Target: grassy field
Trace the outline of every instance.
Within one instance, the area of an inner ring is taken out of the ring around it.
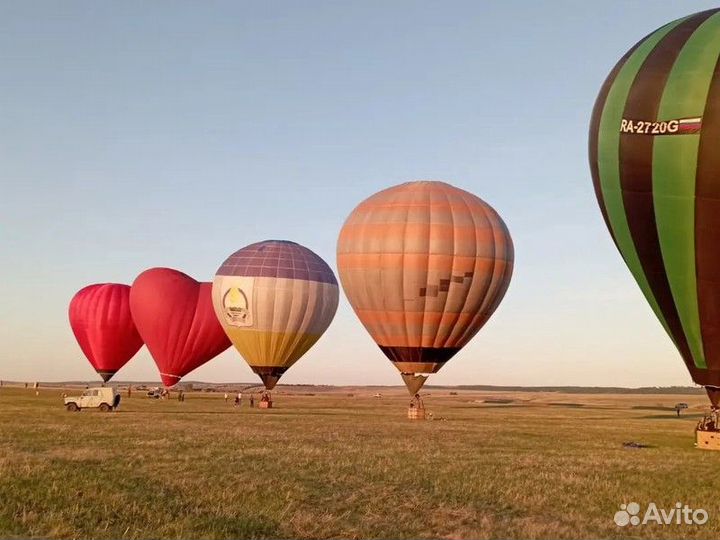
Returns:
[[[593,538],[720,538],[720,453],[693,449],[693,428],[706,402],[702,396],[575,395],[551,393],[434,392],[425,400],[434,420],[413,423],[405,418],[406,398],[399,392],[376,399],[370,390],[360,389],[307,396],[277,394],[274,410],[235,409],[218,394],[187,394],[187,401],[152,401],[136,393],[116,413],[64,412],[59,389],[34,390],[0,388],[0,537],[89,538]],[[620,504],[633,501],[670,509],[677,501],[707,510],[711,519],[704,525],[645,525],[621,528],[612,519]],[[680,400],[691,405],[680,419],[669,408]],[[626,440],[650,445],[641,449],[624,448]]]

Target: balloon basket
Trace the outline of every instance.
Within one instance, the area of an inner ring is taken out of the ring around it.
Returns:
[[[424,420],[426,417],[425,413],[425,409],[423,401],[419,394],[416,393],[412,399],[408,408],[407,415],[408,419],[415,420]]]
[[[263,409],[268,409],[272,408],[272,401],[268,400],[269,401],[260,401],[258,404],[258,408]]]
[[[720,432],[708,431],[702,431],[698,430],[696,433],[696,446],[698,449],[713,450],[720,451]]]
[[[710,414],[706,414],[699,422],[696,428],[696,442],[695,446],[699,449],[712,450],[720,450],[720,431],[718,428],[720,424],[720,420],[717,409],[713,408]]]

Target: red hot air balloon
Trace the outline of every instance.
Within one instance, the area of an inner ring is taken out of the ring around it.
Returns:
[[[72,330],[83,352],[102,379],[106,382],[137,353],[144,343],[133,322],[129,306],[130,286],[122,284],[107,283],[87,286],[75,294],[69,305],[69,319]]]
[[[143,272],[135,279],[130,292],[130,309],[136,325],[158,367],[164,385],[169,387],[178,383],[181,378],[227,349],[230,343],[215,315],[211,297],[212,283],[198,282],[180,271],[166,268],[153,268]]]

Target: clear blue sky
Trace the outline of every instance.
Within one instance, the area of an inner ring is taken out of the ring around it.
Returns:
[[[208,282],[227,255],[250,242],[271,238],[296,240],[317,252],[335,268],[335,242],[341,223],[358,202],[384,187],[418,178],[443,179],[479,195],[496,208],[508,225],[516,246],[516,271],[504,302],[480,334],[433,379],[434,383],[629,385],[690,384],[683,365],[611,243],[595,201],[587,163],[587,123],[599,87],[618,58],[641,37],[670,20],[714,5],[705,1],[404,2],[400,1],[308,2],[0,2],[0,379],[55,380],[96,377],[74,341],[67,320],[67,305],[74,292],[90,282],[128,282],[149,266],[170,266]],[[283,378],[287,383],[398,384],[400,377],[369,338],[342,296],[337,316],[324,338]],[[254,380],[254,376],[233,349],[188,377],[216,381]],[[119,379],[158,378],[145,349],[118,374]]]

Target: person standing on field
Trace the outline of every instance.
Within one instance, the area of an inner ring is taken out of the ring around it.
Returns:
[[[241,407],[242,401],[242,394],[240,391],[237,396],[238,407]]]
[[[227,404],[228,398],[228,394],[226,393],[224,393],[224,400]]]
[[[249,404],[252,409],[254,406],[254,396],[252,393],[249,400]]]

